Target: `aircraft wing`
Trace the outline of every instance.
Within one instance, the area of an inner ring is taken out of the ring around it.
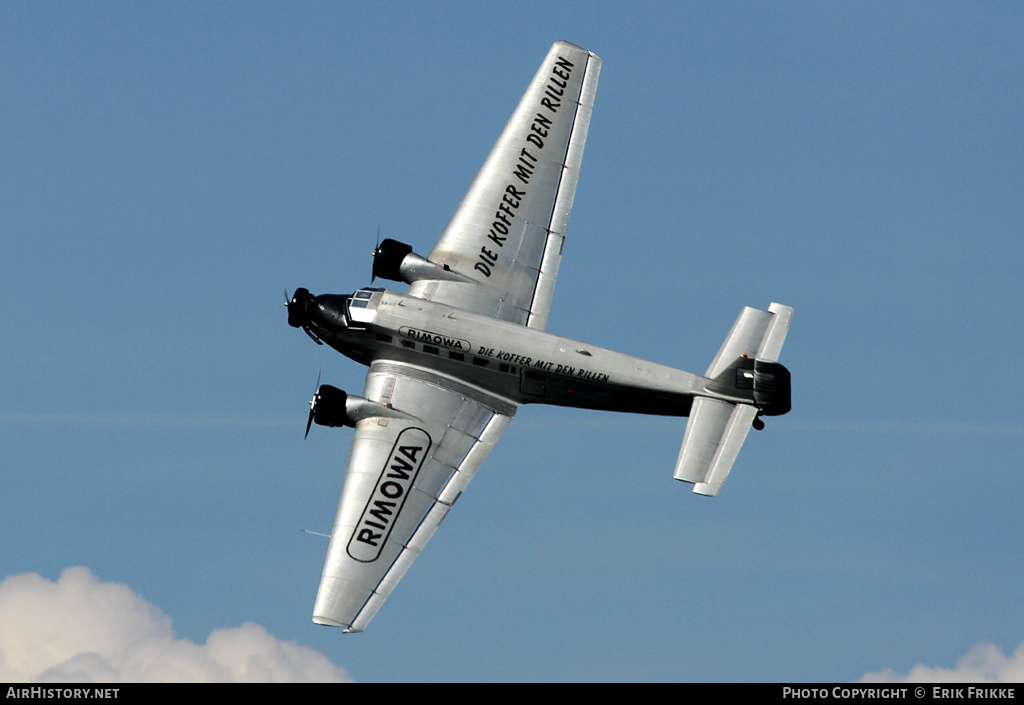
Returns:
[[[313,621],[319,624],[343,627],[352,633],[363,630],[441,522],[513,417],[518,406],[433,371],[401,363],[377,360],[368,371],[364,396],[410,415],[408,419],[373,417],[359,421],[355,428],[351,455],[314,607]]]
[[[473,282],[421,280],[412,283],[409,294],[539,329],[545,329],[589,124],[601,62],[599,56],[566,42],[555,42],[428,259],[471,278]]]

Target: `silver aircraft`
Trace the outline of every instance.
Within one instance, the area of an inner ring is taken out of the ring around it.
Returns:
[[[793,310],[775,302],[766,309],[744,308],[706,373],[700,376],[545,332],[546,324],[583,153],[601,62],[598,56],[570,43],[555,42],[459,207],[427,258],[415,254],[410,246],[387,238],[374,250],[373,277],[409,283],[407,294],[371,286],[347,295],[315,295],[299,287],[287,304],[289,325],[303,329],[312,338],[369,367],[362,397],[351,395],[327,384],[317,386],[307,424],[355,427],[351,455],[313,611],[313,622],[362,632],[439,525],[523,403],[540,403],[604,410],[689,417],[673,477],[695,485],[694,492],[712,496],[718,493],[751,426],[763,428],[762,416],[785,414],[790,408],[790,374],[777,360]]]

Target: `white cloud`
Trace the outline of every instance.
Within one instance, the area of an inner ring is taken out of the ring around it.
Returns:
[[[980,644],[975,646],[952,668],[932,667],[919,664],[915,666],[905,675],[901,675],[890,669],[866,674],[860,682],[951,683],[955,682],[974,683],[1017,683],[1024,682],[1024,642],[1011,655],[1007,655],[998,647],[992,644]]]
[[[66,569],[55,583],[36,574],[13,575],[0,582],[0,682],[341,682],[351,680],[345,671],[329,661],[322,653],[294,643],[279,640],[254,623],[213,631],[203,646],[175,637],[169,617],[126,586],[101,581],[85,566]]]

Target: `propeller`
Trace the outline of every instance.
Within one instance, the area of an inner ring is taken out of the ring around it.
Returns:
[[[314,302],[314,298],[307,289],[299,287],[295,292],[290,301],[285,290],[285,305],[288,312],[288,322],[292,327],[301,328],[318,344],[323,344],[321,340],[315,335],[310,326],[310,315],[309,310],[310,304]]]
[[[380,253],[380,234],[381,230],[380,225],[378,225],[376,239],[375,248],[371,254],[375,264],[376,258]],[[375,282],[377,266],[372,266],[371,271],[371,284]]]
[[[310,402],[310,410],[307,422],[304,438],[308,438],[308,434],[310,430],[314,418],[316,407],[320,400],[320,381],[322,373],[322,368],[318,373],[317,383],[315,392]]]

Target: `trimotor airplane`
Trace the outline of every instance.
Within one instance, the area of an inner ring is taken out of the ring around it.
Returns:
[[[791,320],[792,308],[774,303],[765,310],[745,307],[703,377],[549,333],[545,330],[602,62],[599,56],[564,41],[553,45],[459,207],[427,259],[407,245],[387,238],[374,251],[372,277],[409,283],[407,294],[372,286],[347,295],[315,295],[299,287],[287,304],[289,324],[369,368],[362,398],[318,382],[307,424],[355,427],[351,455],[313,611],[313,622],[362,632],[439,525],[523,403],[539,403],[604,410],[689,417],[673,477],[695,485],[694,492],[714,496],[720,489],[751,426],[763,428],[762,418],[790,411],[790,374],[777,360]]]

